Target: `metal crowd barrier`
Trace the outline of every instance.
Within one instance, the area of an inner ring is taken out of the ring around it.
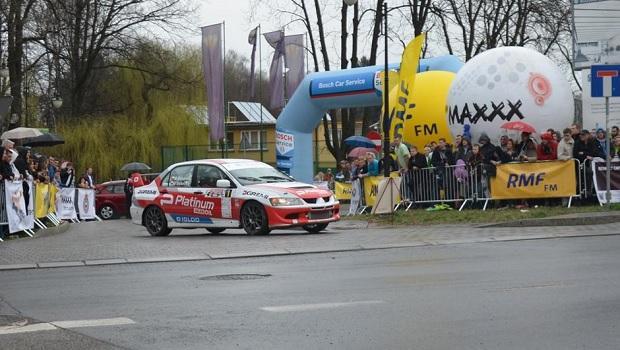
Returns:
[[[578,173],[580,181],[580,185],[579,189],[581,197],[587,199],[593,195],[594,195],[594,188],[592,168],[592,161],[587,159],[583,161],[576,160],[579,166],[579,170]]]
[[[488,182],[481,166],[473,168],[465,165],[451,165],[445,166],[410,170],[402,174],[401,187],[401,202],[397,204],[396,209],[403,207],[408,211],[414,204],[427,204],[447,202],[456,203],[461,203],[459,210],[463,209],[467,203],[483,197],[481,194],[488,192]]]
[[[489,202],[493,200],[490,189],[490,178],[485,170],[491,165],[481,164],[474,167],[459,165],[455,165],[411,170],[401,174],[401,185],[400,189],[401,201],[395,205],[395,210],[403,208],[407,211],[417,204],[450,203],[460,203],[459,211],[463,210],[468,203],[478,202],[483,203],[482,209],[486,210]],[[593,187],[591,165],[591,161],[581,162],[574,158],[576,170],[576,185],[575,194],[569,198],[568,207],[572,205],[573,198],[587,198],[592,195]],[[370,207],[363,205],[360,213],[365,212]],[[364,187],[362,182],[362,192]],[[364,195],[361,200],[364,201]]]
[[[4,181],[0,181],[0,230],[7,232],[9,223],[6,202],[6,190]],[[34,222],[35,226],[41,229],[47,229],[48,227],[41,219],[36,217],[36,185],[33,184],[32,189],[32,193]],[[47,218],[53,226],[57,226],[61,224],[61,220],[53,213],[49,213],[45,218]],[[74,204],[77,215],[79,216],[78,199],[78,193],[77,188],[71,188],[75,191]],[[23,230],[28,236],[33,237],[35,232],[34,229]],[[74,223],[79,223],[81,218],[69,220]],[[102,219],[95,215],[95,220],[102,221]],[[2,237],[0,234],[0,242],[3,242]]]

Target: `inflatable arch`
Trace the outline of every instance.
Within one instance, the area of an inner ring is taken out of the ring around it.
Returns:
[[[319,72],[310,74],[303,80],[290,100],[277,119],[276,128],[276,143],[277,167],[300,181],[311,183],[313,179],[313,151],[312,138],[313,132],[327,111],[331,109],[376,106],[382,105],[382,99],[380,89],[379,73],[383,72],[384,66],[377,65],[338,71]],[[454,56],[449,55],[433,58],[420,60],[418,72],[433,71],[446,71],[456,73],[464,64]],[[400,64],[391,64],[389,69],[398,69]]]

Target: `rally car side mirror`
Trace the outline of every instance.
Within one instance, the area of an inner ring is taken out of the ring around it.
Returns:
[[[217,179],[216,186],[218,188],[230,188],[231,186],[231,184],[229,180],[225,179],[219,179],[218,181]]]

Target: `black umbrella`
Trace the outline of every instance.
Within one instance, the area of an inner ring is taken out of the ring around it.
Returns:
[[[51,133],[47,133],[33,138],[28,138],[23,141],[22,145],[26,146],[35,147],[49,147],[57,145],[64,144],[65,142],[63,138],[55,134]]]
[[[144,163],[136,162],[132,162],[126,164],[121,167],[120,171],[135,172],[146,171],[151,170],[151,167]]]

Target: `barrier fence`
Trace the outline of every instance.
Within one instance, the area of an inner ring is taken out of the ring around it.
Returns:
[[[58,226],[63,221],[70,221],[75,223],[87,220],[102,220],[97,217],[95,210],[95,189],[67,188],[58,188],[54,185],[41,183],[35,184],[31,181],[0,181],[0,224],[2,230],[11,234],[22,231],[33,238],[35,232],[35,228],[46,229],[50,226]],[[24,197],[25,191],[24,184],[28,186],[29,198]]]
[[[417,205],[429,205],[441,203],[453,203],[460,211],[469,204],[480,203],[485,211],[490,201],[566,198],[568,207],[572,205],[573,198],[590,198],[594,193],[594,181],[595,167],[590,160],[583,162],[573,159],[565,161],[549,161],[500,164],[496,166],[489,164],[480,164],[476,166],[454,165],[410,170],[401,174],[394,172],[390,177],[401,177],[398,203],[394,203],[395,210],[401,209],[408,210]],[[363,177],[351,183],[336,182],[334,192],[338,200],[351,200],[352,206],[350,214],[363,213],[375,205],[379,183],[385,178],[379,176],[375,177]],[[613,196],[620,202],[620,160],[612,164],[617,185]],[[603,203],[599,190],[599,202]]]

